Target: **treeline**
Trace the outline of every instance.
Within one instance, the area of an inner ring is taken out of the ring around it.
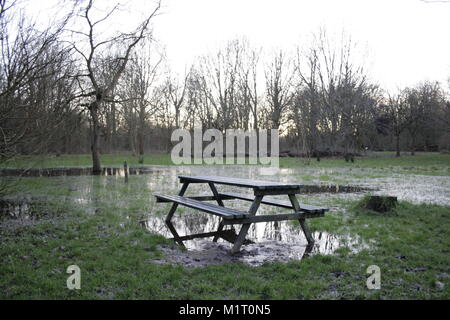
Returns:
[[[450,83],[423,82],[395,93],[385,92],[367,74],[363,58],[349,37],[333,38],[321,29],[308,43],[301,44],[290,52],[280,50],[268,53],[260,48],[254,48],[246,39],[235,39],[217,51],[198,58],[182,76],[173,73],[163,51],[153,42],[151,24],[159,6],[148,11],[132,31],[118,30],[107,34],[98,26],[107,25],[115,14],[121,14],[117,6],[99,11],[92,0],[75,2],[60,21],[42,29],[31,23],[28,17],[15,10],[17,3],[0,0],[2,59],[0,63],[0,108],[1,156],[3,160],[16,154],[45,153],[93,153],[94,169],[100,167],[100,153],[131,152],[142,158],[146,152],[168,152],[171,148],[170,135],[175,128],[230,129],[278,129],[282,138],[281,150],[304,156],[351,154],[369,150],[425,151],[450,150],[450,102],[448,90]]]

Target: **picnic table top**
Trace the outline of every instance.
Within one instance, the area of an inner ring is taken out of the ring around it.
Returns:
[[[246,187],[260,190],[275,189],[299,189],[303,184],[284,183],[273,181],[269,181],[237,178],[218,176],[179,176],[180,182],[201,183],[208,183],[210,182],[220,184],[242,187]]]

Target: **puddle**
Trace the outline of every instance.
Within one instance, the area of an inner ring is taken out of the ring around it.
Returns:
[[[300,227],[296,227],[289,221],[252,224],[247,235],[247,239],[254,242],[241,247],[241,252],[235,255],[229,254],[232,244],[221,239],[216,243],[212,242],[212,238],[184,241],[187,251],[182,250],[176,247],[161,246],[160,248],[164,253],[164,258],[151,261],[163,264],[180,264],[190,267],[196,267],[236,262],[241,262],[253,266],[259,266],[265,263],[278,261],[283,262],[296,261],[315,254],[331,255],[339,248],[346,246],[353,254],[370,247],[364,243],[356,236],[339,236],[323,232],[314,232],[313,236],[316,241],[312,247],[308,246]],[[172,222],[180,236],[190,234],[215,231],[220,221],[219,217],[198,213],[186,214],[175,215]],[[143,222],[144,226],[150,231],[160,234],[168,238],[173,237],[166,226],[163,217],[157,217],[153,216]],[[234,231],[239,232],[240,225],[235,227]]]
[[[0,176],[7,176],[30,177],[44,177],[67,176],[88,176],[93,175],[92,167],[56,167],[54,168],[35,168],[23,170],[24,169],[0,169]],[[110,176],[125,177],[125,169],[122,167],[103,167],[101,172],[98,176]],[[131,167],[127,169],[129,175],[151,174],[158,170],[152,167]]]

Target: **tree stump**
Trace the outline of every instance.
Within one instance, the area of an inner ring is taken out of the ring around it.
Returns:
[[[397,204],[397,197],[385,196],[370,196],[367,200],[365,204],[365,209],[366,209],[382,213],[391,211],[391,210],[395,208]]]

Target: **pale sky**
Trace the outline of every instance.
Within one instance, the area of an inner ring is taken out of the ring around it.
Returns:
[[[245,36],[254,46],[261,46],[268,50],[279,48],[294,50],[296,46],[321,27],[325,27],[329,31],[339,33],[343,30],[368,51],[367,63],[372,77],[385,88],[394,91],[397,87],[410,86],[422,80],[438,80],[445,84],[450,74],[450,2],[439,2],[429,3],[418,0],[165,0],[162,14],[155,23],[155,32],[166,47],[168,56],[174,68],[180,72],[184,71],[184,65],[189,65],[194,57],[213,51],[235,37]]]
[[[343,30],[366,51],[365,61],[372,79],[391,92],[400,87],[411,86],[422,80],[439,80],[446,86],[450,73],[450,1],[392,0],[162,0],[163,8],[160,15],[154,20],[154,31],[161,44],[165,46],[170,65],[174,71],[183,74],[196,57],[215,51],[236,37],[246,37],[253,46],[262,47],[268,52],[281,48],[285,50],[295,50],[296,46],[306,43],[309,36],[321,27],[325,28],[328,32],[340,34]],[[29,8],[34,11],[45,10],[42,2],[33,0]],[[131,13],[126,16],[130,23],[138,20]],[[104,0],[99,0],[97,6],[101,7]],[[47,0],[45,4],[48,5],[56,0]],[[141,2],[132,0],[133,6]],[[115,1],[107,0],[108,6]],[[145,0],[146,4],[153,3],[149,0]]]

